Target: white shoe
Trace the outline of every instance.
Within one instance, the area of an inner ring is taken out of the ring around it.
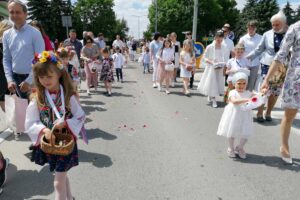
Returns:
[[[155,83],[153,83],[153,88],[157,88],[157,84]]]
[[[210,104],[211,102],[212,101],[210,97],[208,96],[207,100]]]
[[[166,94],[170,94],[170,91],[168,90],[166,90]]]
[[[233,149],[228,148],[227,151],[228,156],[231,158],[236,158],[236,155]]]
[[[215,99],[212,99],[212,106],[213,108],[217,108],[218,107],[217,103]]]
[[[172,86],[174,89],[175,85],[175,82],[172,82],[171,84],[171,88]]]
[[[161,87],[160,84],[157,84],[158,91],[161,91]]]
[[[87,91],[87,95],[90,95],[91,94],[89,88]]]
[[[288,154],[288,156],[284,156],[282,155],[283,153],[283,149],[281,146],[280,149],[281,157],[284,163],[287,164],[293,164],[293,160],[291,156]]]

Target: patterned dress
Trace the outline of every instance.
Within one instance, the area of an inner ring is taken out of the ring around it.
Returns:
[[[100,80],[103,81],[114,82],[113,69],[113,59],[111,58],[104,58],[102,63],[102,67]]]
[[[76,143],[72,153],[66,156],[62,156],[49,154],[45,153],[41,150],[39,142],[40,138],[39,136],[41,132],[44,128],[49,128],[50,130],[53,126],[53,122],[57,119],[48,101],[46,101],[46,106],[42,107],[38,107],[36,100],[30,101],[30,103],[26,111],[26,117],[25,126],[26,132],[29,136],[34,144],[31,160],[37,164],[42,166],[48,163],[50,167],[50,171],[63,172],[67,171],[73,167],[79,164],[78,158],[78,154],[77,143]],[[72,133],[74,137],[78,137],[85,120],[85,115],[79,104],[73,95],[71,98],[71,109],[66,109],[66,115],[65,119],[67,123],[67,129]],[[61,116],[63,115],[62,111],[60,95],[50,94]]]
[[[281,47],[274,60],[281,61],[279,62],[284,63],[290,52],[291,48],[292,48],[291,56],[285,81],[284,82],[282,96],[282,107],[285,108],[296,109],[300,109],[300,20],[294,24],[290,26],[282,42]]]

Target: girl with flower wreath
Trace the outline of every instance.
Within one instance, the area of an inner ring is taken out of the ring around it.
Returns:
[[[235,88],[229,92],[228,100],[229,102],[224,111],[219,124],[217,135],[224,136],[228,138],[229,146],[227,150],[228,156],[235,159],[237,153],[241,159],[246,159],[246,153],[244,149],[244,145],[245,145],[248,139],[253,133],[253,118],[251,109],[243,109],[247,102],[251,102],[254,95],[252,92],[246,90],[248,79],[248,75],[242,72],[238,72],[233,75],[231,80]],[[239,143],[235,148],[234,145],[235,139],[240,139]]]
[[[36,56],[33,62],[33,72],[36,89],[31,97],[31,101],[26,111],[25,129],[31,140],[34,146],[34,150],[32,156],[32,161],[39,165],[49,164],[51,172],[55,172],[54,184],[55,194],[55,199],[58,200],[74,199],[71,192],[69,179],[67,173],[73,167],[78,165],[78,152],[76,139],[77,139],[83,127],[85,119],[85,114],[75,96],[71,78],[62,64],[58,62],[56,56],[46,51]],[[66,134],[71,134],[74,139],[74,147],[72,151],[69,155],[63,156],[45,153],[40,146],[42,142],[55,142],[55,136],[51,130],[61,130]]]

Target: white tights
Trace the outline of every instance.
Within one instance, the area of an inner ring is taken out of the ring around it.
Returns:
[[[243,149],[245,144],[246,144],[247,140],[248,139],[242,138],[240,140],[240,144],[239,142],[238,148]],[[234,150],[235,149],[234,146],[234,142],[235,138],[231,138],[233,137],[229,138],[228,137],[229,145],[230,149]]]
[[[55,200],[73,200],[73,197],[71,193],[70,184],[67,174],[67,172],[56,172],[55,175],[54,183],[55,195]]]

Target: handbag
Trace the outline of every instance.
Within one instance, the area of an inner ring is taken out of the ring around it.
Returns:
[[[15,94],[11,95],[5,95],[5,112],[6,120],[8,127],[15,131],[14,132],[18,133],[25,132],[25,124],[26,112],[24,112],[28,106],[28,101],[27,99],[23,99],[19,97]],[[18,93],[18,88],[16,91],[17,95]]]
[[[66,156],[72,153],[73,150],[75,145],[75,140],[74,138],[67,128],[59,129],[57,129],[55,124],[51,130],[51,134],[50,141],[47,141],[44,134],[40,139],[40,147],[42,151],[48,154]],[[57,122],[59,122],[64,121],[65,117],[65,104],[63,88],[60,84],[60,86],[62,107],[63,109],[63,117],[61,117],[50,95],[48,90],[44,91],[46,92],[46,96],[51,106],[51,107],[57,118]],[[53,135],[55,136],[55,140],[53,140]]]
[[[190,72],[193,71],[193,66],[189,65],[186,65],[186,70]]]
[[[283,64],[277,61],[273,61],[270,67],[271,68],[273,66],[277,68],[277,72],[276,70],[273,75],[269,78],[269,86],[272,88],[281,87],[284,82],[286,76],[287,70],[287,63]]]
[[[166,64],[165,66],[165,70],[168,71],[174,71],[175,66],[174,65],[173,63],[169,64]]]

